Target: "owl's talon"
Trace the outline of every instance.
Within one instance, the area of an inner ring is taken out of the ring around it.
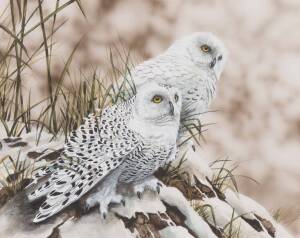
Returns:
[[[149,190],[159,194],[161,190],[161,187],[163,187],[163,183],[161,183],[158,179],[153,176],[150,176],[143,180],[139,181],[140,182],[134,185],[134,190],[138,197],[141,199],[142,194],[145,190]]]
[[[90,195],[86,200],[86,202],[85,207],[89,209],[90,208],[99,205],[99,210],[100,216],[102,219],[106,219],[110,206],[110,205],[121,204],[125,207],[125,200],[123,196],[119,194],[116,193],[116,188],[110,184],[101,184],[103,185],[99,187],[97,192],[95,193]]]
[[[82,207],[82,209],[83,213],[87,213],[91,208],[86,202]]]

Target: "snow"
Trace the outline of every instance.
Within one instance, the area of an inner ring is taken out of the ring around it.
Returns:
[[[13,201],[9,202],[1,211],[0,222],[0,237],[19,238],[27,237],[40,238],[50,235],[54,227],[60,224],[59,229],[62,238],[83,237],[87,235],[91,238],[95,237],[119,237],[120,233],[125,238],[135,237],[137,230],[134,235],[126,228],[121,220],[114,215],[115,214],[129,218],[134,217],[137,212],[145,214],[157,214],[166,212],[166,208],[163,202],[171,206],[175,206],[186,218],[185,223],[186,227],[175,226],[169,222],[169,226],[159,231],[162,238],[189,238],[194,237],[187,231],[190,230],[199,237],[212,238],[217,238],[205,221],[195,211],[191,205],[177,188],[172,187],[162,186],[159,197],[151,192],[146,192],[141,200],[136,197],[126,197],[126,207],[120,205],[111,209],[106,220],[102,220],[97,210],[78,218],[69,218],[62,224],[64,215],[56,219],[50,223],[36,226],[28,230],[26,225],[22,224],[31,220],[24,218],[23,213],[19,218],[18,209],[19,205]],[[277,224],[263,207],[251,199],[241,194],[238,194],[228,189],[225,193],[227,202],[220,200],[216,197],[212,198],[204,198],[203,201],[192,201],[197,202],[201,205],[208,205],[212,207],[218,227],[225,227],[234,217],[233,229],[240,229],[240,237],[271,238],[266,231],[261,232],[257,232],[247,223],[238,216],[243,215],[252,215],[250,218],[254,218],[252,214],[253,211],[260,216],[271,221],[276,228],[276,238],[288,238],[292,237],[281,225]],[[211,224],[215,224],[212,218],[208,218]],[[18,227],[13,225],[18,223]]]
[[[2,140],[3,139],[7,137],[5,136],[1,137],[0,142],[1,142],[2,146],[2,148],[0,148],[0,158],[5,156],[9,154],[15,160],[18,156],[19,152],[21,152],[20,155],[21,160],[27,159],[26,158],[26,154],[30,151],[34,151],[41,152],[45,150],[49,150],[49,152],[53,152],[52,151],[63,147],[64,141],[63,137],[53,138],[53,135],[44,131],[40,133],[40,132],[34,129],[33,128],[32,132],[24,134],[21,135],[22,139],[23,140],[18,141],[18,142],[22,141],[27,143],[27,145],[22,147],[21,146],[15,147],[11,147],[8,145],[13,145],[14,143],[15,142],[7,143]],[[37,140],[40,136],[39,142],[37,145]],[[1,130],[0,128],[0,132],[1,134]],[[13,138],[15,137],[10,137]]]
[[[180,149],[178,156],[176,161],[174,161],[174,166],[179,163],[181,158],[184,156],[184,158],[188,160],[188,162],[182,164],[181,169],[182,171],[186,172],[189,176],[191,180],[191,184],[195,184],[194,177],[192,176],[196,176],[199,180],[205,180],[205,176],[211,179],[213,175],[213,171],[212,170],[209,166],[207,162],[203,157],[200,152],[197,148],[199,146],[195,145],[196,150],[195,152],[192,148],[193,143],[188,143],[185,147]]]
[[[240,199],[242,195],[236,192],[235,192],[229,188],[224,192],[226,197],[226,202],[233,208],[234,208],[236,213],[245,217],[249,219],[253,219],[255,218],[252,210],[248,208],[246,203],[245,205],[241,199]],[[269,218],[269,215],[268,216]]]
[[[41,133],[34,128],[32,130],[30,133],[25,133],[25,131],[20,135],[21,139],[15,142],[5,142],[3,139],[7,138],[4,128],[2,123],[0,123],[0,141],[1,145],[0,150],[0,159],[5,162],[0,164],[0,169],[1,177],[5,177],[9,174],[13,174],[15,171],[14,164],[10,160],[6,159],[8,155],[16,162],[18,158],[20,162],[21,161],[25,161],[24,166],[30,170],[33,166],[36,168],[45,165],[46,161],[44,160],[39,161],[39,157],[32,159],[28,159],[27,153],[32,151],[39,152],[39,153],[43,152],[42,157],[58,149],[62,148],[64,143],[64,139],[61,135],[61,137],[54,138],[52,134],[42,131]],[[9,147],[20,142],[24,142],[27,144],[24,146]],[[10,137],[10,139],[17,139],[14,137]],[[7,122],[8,126],[12,122]],[[39,142],[37,145],[37,140],[39,138]],[[0,182],[0,188],[3,186]]]
[[[195,211],[179,190],[173,187],[162,186],[159,196],[151,192],[144,193],[142,199],[138,199],[137,196],[126,196],[126,203],[125,208],[121,205],[112,208],[108,216],[107,220],[103,221],[97,211],[85,215],[78,219],[73,218],[69,219],[60,225],[59,229],[63,238],[82,236],[88,234],[90,238],[97,237],[117,237],[121,234],[126,238],[134,237],[137,234],[132,234],[129,230],[125,228],[123,222],[113,214],[128,218],[135,217],[136,213],[151,214],[155,214],[159,215],[166,212],[166,208],[163,202],[171,206],[176,206],[179,210],[186,218],[185,223],[186,227],[176,226],[168,220],[169,226],[159,232],[163,238],[175,237],[189,238],[193,236],[187,231],[190,230],[200,237],[217,238],[209,226]],[[202,201],[192,201],[196,204],[201,205],[208,205],[212,207],[216,222],[217,227],[223,227],[227,226],[234,216],[233,229],[240,229],[241,237],[248,237],[269,238],[267,231],[257,233],[250,225],[240,218],[241,215],[249,219],[256,219],[254,213],[271,222],[276,229],[276,238],[288,238],[292,237],[281,225],[276,222],[265,208],[252,199],[244,195],[227,188],[224,192],[226,199],[225,203],[216,196],[212,198],[204,197]],[[49,152],[63,147],[63,138],[61,137],[49,142],[52,138],[50,134],[43,132],[41,138],[39,145],[36,145],[37,132],[34,131],[30,133],[22,135],[21,141],[26,142],[28,146],[12,148],[8,144],[2,140],[3,147],[0,151],[0,156],[10,155],[15,159],[20,152],[21,159],[28,159],[26,155],[30,151],[42,152],[48,149]],[[180,154],[186,153],[187,160],[183,165],[182,170],[186,171],[191,177],[195,176],[203,183],[210,187],[205,178],[212,178],[213,172],[204,158],[199,155],[199,151],[194,152],[189,143]],[[18,238],[27,237],[29,232],[21,226],[16,230],[14,226],[18,221],[15,216],[17,211],[11,203],[1,210],[0,223],[0,236]],[[51,223],[37,226],[30,232],[30,236],[34,238],[46,237],[51,233],[53,228],[62,222],[62,218],[60,217]],[[212,217],[208,217],[209,223],[214,224]],[[39,166],[46,161],[35,163],[35,166]]]
[[[59,227],[61,237],[65,238],[84,237],[88,236],[90,238],[109,237],[113,238],[115,237],[134,238],[133,234],[128,230],[124,226],[123,222],[115,217],[108,217],[106,221],[103,221],[97,211],[91,214],[84,216],[79,219],[75,219],[69,220]]]
[[[240,232],[240,237],[247,237],[266,238],[270,238],[270,236],[265,232],[258,232],[255,230],[247,223],[239,217],[239,216],[230,205],[216,198],[205,198],[202,204],[210,205],[213,209],[214,217],[215,217],[216,225],[220,227],[224,227],[227,226],[226,232],[229,229],[231,220],[234,219],[232,224],[233,228],[233,230],[239,230]],[[212,217],[210,217],[210,224],[214,224]]]
[[[161,230],[159,233],[161,237],[162,238],[194,238],[185,228],[177,226],[173,226],[171,227],[167,227]]]
[[[252,212],[269,221],[270,221],[275,228],[276,230],[276,238],[288,238],[292,237],[290,233],[279,224],[278,224],[266,209],[262,206],[252,199],[242,194],[239,194],[238,196],[240,203],[239,208],[240,208],[239,212],[243,212],[241,214],[245,213],[249,213]],[[236,207],[237,202],[231,202],[233,201],[232,197],[235,196],[232,192],[228,192],[225,194],[229,195],[226,200],[232,203],[230,204],[234,207]]]
[[[207,223],[204,222],[204,221],[195,211],[190,205],[190,204],[184,197],[180,192],[179,190],[173,187],[163,187],[160,194],[160,198],[167,203],[172,206],[176,206],[182,214],[186,216],[186,220],[185,223],[198,237],[215,238],[216,238],[215,234],[213,233]]]
[[[266,219],[272,223],[276,230],[276,238],[287,238],[292,237],[281,225],[276,222],[266,209],[256,202],[250,198],[242,194],[235,192],[230,189],[225,190],[226,202],[222,201],[217,198],[205,198],[198,203],[201,205],[210,205],[213,209],[215,217],[216,224],[221,227],[227,226],[233,216],[234,220],[233,224],[235,228],[240,227],[240,233],[242,238],[244,234],[250,237],[270,237],[267,232],[263,226],[264,232],[257,232],[247,223],[238,216],[242,216],[249,219],[257,219],[254,214],[258,215],[263,218]],[[209,220],[211,224],[215,224],[211,216],[210,216]]]
[[[131,197],[126,197],[126,207],[120,205],[112,208],[108,216],[107,220],[103,221],[97,211],[84,216],[79,219],[69,219],[59,227],[62,237],[73,237],[79,234],[89,234],[90,238],[102,236],[105,237],[115,237],[119,234],[123,234],[126,238],[133,237],[133,234],[125,228],[121,220],[117,218],[114,214],[115,213],[123,217],[132,218],[137,212],[145,214],[157,214],[166,212],[166,208],[163,201],[171,206],[176,206],[182,214],[186,217],[185,224],[188,228],[200,237],[216,238],[216,237],[208,225],[194,210],[178,189],[164,186],[161,190],[160,197],[150,192],[143,193],[143,199],[139,199],[135,196]],[[253,200],[244,195],[235,192],[228,188],[224,193],[226,197],[226,203],[216,197],[212,198],[205,197],[202,201],[193,201],[201,205],[208,205],[212,207],[215,215],[216,223],[217,227],[226,227],[234,216],[233,226],[236,229],[240,228],[240,234],[251,237],[258,237],[265,238],[269,237],[266,231],[258,233],[247,223],[238,216],[242,215],[250,219],[255,219],[254,213],[271,222],[276,228],[276,238],[286,238],[291,237],[286,230],[273,219],[266,209]],[[26,147],[19,148],[11,148],[3,141],[3,147],[1,151],[2,155],[8,154],[14,157],[21,151],[20,156],[25,160],[27,152],[33,150],[39,152],[49,149],[57,149],[62,147],[63,139],[59,138],[55,141],[47,142],[53,137],[46,133],[42,134],[40,145],[35,144],[36,132],[32,132],[22,136],[22,141],[29,143]],[[212,170],[204,159],[191,149],[191,145],[188,145],[185,149],[187,160],[182,169],[190,174],[191,177],[195,176],[209,187],[210,185],[206,183],[205,177],[212,177]],[[13,237],[25,237],[29,234],[25,231],[11,230],[11,224],[16,223],[9,214],[0,216],[0,225],[3,234],[9,234]],[[169,226],[160,231],[162,238],[177,237],[192,237],[185,227],[175,226],[169,222]],[[32,237],[43,237],[50,232],[54,225],[59,223],[62,219],[58,219],[52,224],[43,225],[34,230]],[[211,224],[215,224],[211,216],[209,220]]]
[[[64,220],[60,217],[58,218],[50,224],[36,226],[29,223],[30,217],[29,218],[21,212],[20,212],[18,208],[20,204],[14,200],[7,204],[1,209],[0,222],[0,237],[11,238],[29,238],[27,237],[36,238],[44,238],[49,236],[52,232],[52,228],[61,223]]]

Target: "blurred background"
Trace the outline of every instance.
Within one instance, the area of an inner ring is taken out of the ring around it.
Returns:
[[[259,185],[244,177],[239,178],[239,189],[259,202],[272,212],[280,215],[281,219],[295,234],[300,233],[300,72],[300,0],[230,0],[224,1],[206,0],[90,0],[82,2],[85,18],[76,3],[62,11],[57,19],[58,23],[66,22],[62,30],[58,31],[54,36],[53,61],[54,66],[59,73],[74,47],[81,40],[80,44],[74,56],[72,67],[75,82],[79,71],[88,72],[94,67],[99,67],[101,73],[106,74],[109,70],[109,48],[122,42],[122,48],[129,50],[134,61],[138,62],[161,53],[177,38],[196,31],[211,31],[224,41],[230,53],[227,65],[219,83],[217,96],[210,108],[218,111],[207,114],[203,120],[207,123],[216,123],[208,127],[201,151],[203,158],[212,161],[226,158],[240,163],[236,174],[248,176],[258,181]],[[36,59],[30,72],[24,72],[27,78],[24,90],[34,92],[32,101],[44,98],[47,90],[43,56]],[[35,30],[26,40],[29,51],[35,48],[42,38],[41,31]],[[44,0],[45,11],[54,9],[56,1]],[[5,9],[7,0],[0,0],[0,11]],[[0,47],[6,47],[5,36],[1,36]],[[36,8],[36,0],[27,2],[31,8]],[[30,24],[34,25],[34,17]]]

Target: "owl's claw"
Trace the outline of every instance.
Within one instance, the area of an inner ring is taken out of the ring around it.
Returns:
[[[116,194],[115,190],[109,187],[104,187],[106,188],[99,189],[97,193],[92,194],[88,197],[84,206],[84,209],[87,211],[91,208],[97,205],[99,205],[99,212],[102,219],[106,219],[108,212],[110,203],[111,204],[121,204],[125,207],[125,200],[122,195]]]
[[[80,207],[80,211],[84,214],[88,212],[89,210],[89,208],[86,203],[82,204]]]
[[[158,181],[157,184],[156,190],[158,194],[160,194],[160,190],[163,185],[162,183]]]
[[[146,179],[141,181],[137,184],[134,185],[134,190],[140,200],[142,197],[142,193],[146,190],[150,190],[158,193],[159,195],[162,186],[164,185],[159,181],[159,180],[152,176]]]
[[[159,195],[160,191],[160,186],[157,186],[156,189],[156,190]]]

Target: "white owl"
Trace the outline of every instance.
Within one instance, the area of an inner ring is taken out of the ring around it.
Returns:
[[[203,32],[197,32],[176,41],[163,53],[140,64],[130,72],[137,88],[141,85],[148,83],[152,81],[176,87],[181,91],[182,99],[182,107],[181,114],[183,119],[188,117],[192,118],[202,113],[207,111],[208,107],[216,92],[216,86],[224,67],[227,56],[227,50],[221,41],[211,33]]]
[[[33,222],[40,222],[57,213],[80,198],[92,189],[96,191],[86,199],[87,208],[100,204],[101,217],[105,218],[108,210],[108,204],[113,203],[124,203],[122,195],[116,193],[117,184],[132,184],[135,192],[139,197],[146,187],[159,192],[160,183],[153,177],[153,173],[160,167],[175,158],[176,150],[176,141],[179,125],[181,98],[179,90],[169,87],[164,87],[152,82],[140,88],[136,95],[128,101],[120,104],[105,108],[100,116],[90,115],[78,129],[72,132],[61,156],[56,162],[49,167],[42,169],[35,175],[33,184],[39,180],[45,180],[41,185],[28,195],[29,200],[34,200],[45,196],[46,198]]]

